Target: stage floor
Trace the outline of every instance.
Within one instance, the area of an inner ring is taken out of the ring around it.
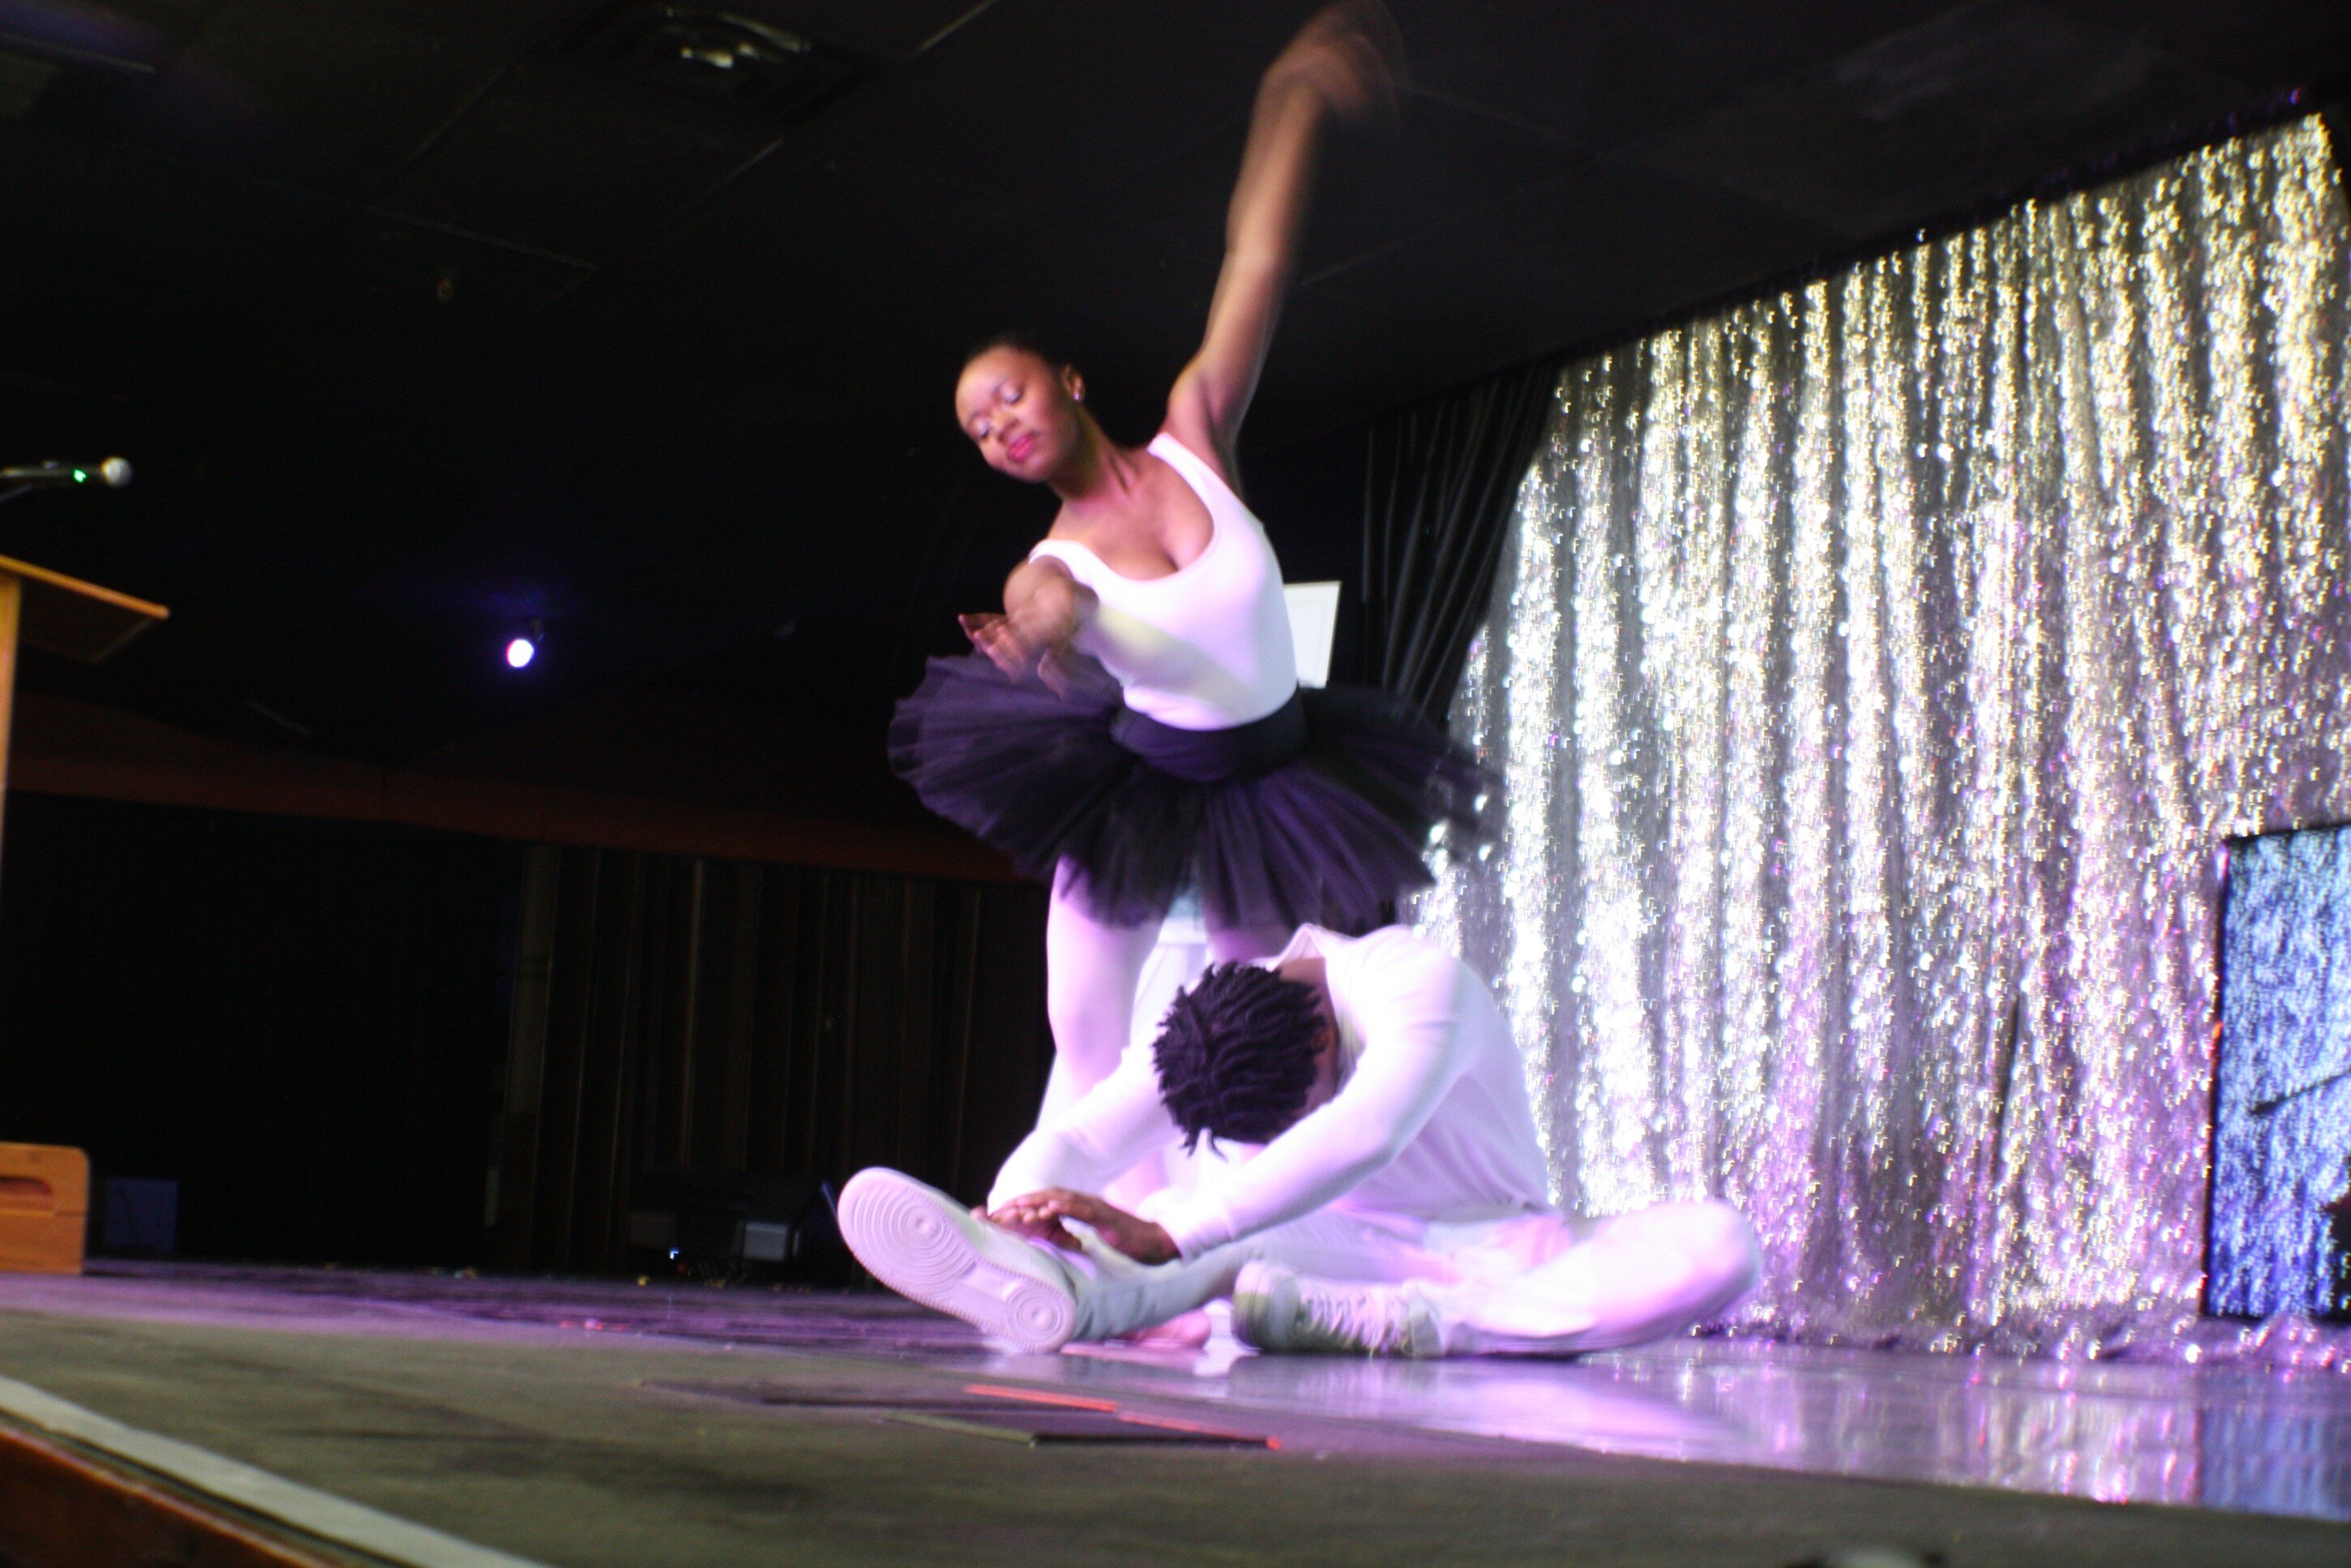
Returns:
[[[336,1271],[102,1264],[78,1280],[0,1275],[0,1375],[109,1417],[531,1560],[549,1563],[954,1561],[1552,1561],[1793,1563],[1861,1547],[1895,1547],[1951,1563],[2350,1561],[2351,1381],[2341,1373],[2042,1363],[1692,1340],[1568,1363],[1403,1363],[1249,1355],[1220,1338],[1202,1353],[1097,1349],[1051,1357],[998,1354],[957,1324],[884,1296]],[[987,1411],[1028,1394],[1158,1423],[1274,1438],[1279,1449],[1079,1444],[1033,1448],[987,1440]]]

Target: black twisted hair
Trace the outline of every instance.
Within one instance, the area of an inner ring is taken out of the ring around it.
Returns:
[[[1178,994],[1165,1015],[1154,1051],[1164,1104],[1186,1137],[1186,1151],[1196,1149],[1202,1136],[1248,1143],[1268,1143],[1298,1119],[1315,1080],[1315,1049],[1325,1021],[1314,988],[1254,964],[1211,965],[1193,987]]]

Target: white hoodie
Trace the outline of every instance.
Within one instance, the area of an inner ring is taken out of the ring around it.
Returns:
[[[1461,961],[1400,925],[1353,938],[1305,925],[1268,968],[1301,957],[1321,956],[1341,1037],[1337,1094],[1244,1160],[1210,1170],[1196,1191],[1174,1200],[1155,1216],[1186,1259],[1326,1207],[1430,1221],[1468,1221],[1550,1211],[1545,1166],[1531,1113],[1520,1060],[1489,989]],[[1002,1166],[989,1207],[1048,1186],[1096,1193],[1131,1166],[1181,1137],[1163,1103],[1150,1048],[1137,1047],[1084,1099],[1030,1134]]]

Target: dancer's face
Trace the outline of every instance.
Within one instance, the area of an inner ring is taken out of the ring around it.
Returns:
[[[1034,352],[1005,346],[985,351],[966,365],[956,385],[955,400],[958,422],[992,468],[1028,482],[1040,482],[1062,466],[1083,441],[1082,380],[1071,367],[1056,368]]]

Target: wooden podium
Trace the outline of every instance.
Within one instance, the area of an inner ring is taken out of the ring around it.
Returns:
[[[0,557],[0,810],[4,811],[17,650],[21,643],[91,663],[100,662],[152,625],[167,618],[167,608],[5,557]]]
[[[0,556],[0,809],[5,803],[17,651],[20,643],[92,663],[100,661],[169,613],[164,607]],[[80,1149],[0,1143],[0,1270],[78,1273],[81,1267],[88,1218],[89,1161]]]

